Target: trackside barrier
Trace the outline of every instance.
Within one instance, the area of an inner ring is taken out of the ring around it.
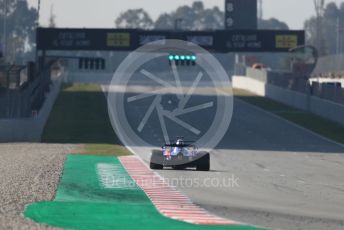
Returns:
[[[344,105],[339,104],[313,96],[283,88],[269,84],[267,84],[261,81],[253,79],[249,77],[243,76],[233,76],[232,81],[233,87],[249,91],[260,96],[266,97],[271,99],[285,104],[302,110],[308,111],[340,124],[344,126]]]
[[[53,107],[55,101],[59,93],[61,86],[62,81],[65,75],[66,74],[62,74],[50,87],[49,93],[47,95],[43,105],[39,111],[37,111],[36,115],[32,117],[28,118],[18,119],[0,119],[0,142],[40,142],[44,127],[48,119],[50,113]]]

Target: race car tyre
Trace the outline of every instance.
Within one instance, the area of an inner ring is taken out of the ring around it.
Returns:
[[[198,161],[196,168],[197,171],[209,171],[210,169],[210,154],[206,152],[203,152],[204,156],[201,157]]]
[[[159,170],[163,169],[163,155],[162,151],[158,150],[153,150],[152,153],[150,163],[150,168],[152,169]]]

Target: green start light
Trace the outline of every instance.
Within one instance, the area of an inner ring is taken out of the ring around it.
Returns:
[[[179,60],[183,61],[187,60],[185,61],[195,61],[197,60],[197,56],[195,55],[178,55],[170,54],[168,57],[169,61],[179,61]]]

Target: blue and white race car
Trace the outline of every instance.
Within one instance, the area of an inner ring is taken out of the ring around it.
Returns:
[[[198,151],[198,148],[193,144],[184,141],[183,138],[178,138],[176,142],[172,144],[165,144],[162,148],[162,150],[153,150],[151,155],[150,166],[151,169],[164,169],[164,167],[169,167],[174,169],[178,169],[195,168],[199,171],[210,171],[210,153],[203,151]]]

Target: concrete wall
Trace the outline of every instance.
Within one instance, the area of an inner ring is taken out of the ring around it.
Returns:
[[[0,120],[0,142],[40,142],[44,127],[48,119],[53,106],[58,95],[60,91],[61,87],[62,80],[65,75],[64,73],[52,86],[51,84],[51,89],[47,96],[42,108],[38,113],[36,117],[27,118],[23,119],[18,119]]]
[[[252,78],[253,79],[254,79],[261,82],[267,82],[268,80],[268,71],[263,69],[263,70],[256,69],[248,67],[246,70],[246,75]]]
[[[232,76],[232,83],[234,88],[242,89],[247,90],[260,96],[263,96],[277,101],[296,108],[303,110],[309,111],[325,118],[336,122],[344,125],[344,105],[338,104],[327,100],[286,89],[276,86],[264,83],[264,82],[244,76]]]
[[[259,70],[251,68],[247,68],[246,76],[268,84],[278,86],[287,89],[300,92],[302,93],[306,93],[309,78],[298,74],[296,74],[291,72],[275,71]]]

